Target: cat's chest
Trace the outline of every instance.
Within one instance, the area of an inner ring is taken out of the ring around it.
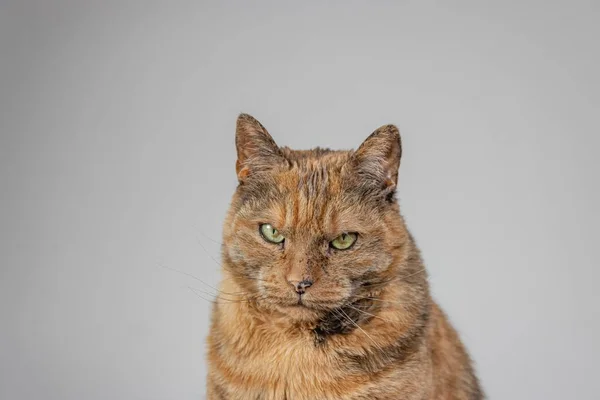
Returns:
[[[239,400],[251,399],[270,400],[292,399],[297,400],[351,400],[368,398],[382,400],[402,398],[406,400],[422,399],[425,388],[420,379],[415,379],[415,375],[404,367],[394,367],[390,365],[375,373],[367,367],[368,361],[362,347],[348,345],[354,334],[328,336],[323,343],[315,343],[315,334],[310,330],[295,332],[262,329],[255,325],[246,330],[235,330],[221,331],[221,336],[215,333],[211,340],[211,371],[209,375],[215,392],[224,393],[220,396],[209,396],[210,400],[216,399]]]
[[[257,399],[262,400],[356,400],[361,399],[388,400],[401,398],[405,400],[423,399],[425,389],[414,382],[406,381],[411,376],[404,376],[396,370],[389,370],[380,374],[374,374],[363,371],[347,369],[347,360],[325,345],[316,347],[313,341],[288,343],[286,348],[276,339],[269,342],[271,346],[260,351],[241,352],[235,369],[230,369],[224,374],[220,367],[221,375],[219,380],[223,379],[222,399],[233,400]],[[388,382],[383,385],[383,380]]]
[[[342,395],[340,388],[344,386],[343,371],[340,370],[339,358],[334,356],[326,344],[317,345],[313,332],[301,332],[289,338],[276,333],[270,334],[257,334],[240,347],[236,346],[227,352],[225,374],[234,388],[234,393],[240,394],[238,398],[283,399],[336,399],[349,398]]]
[[[269,377],[275,380],[293,386],[302,385],[306,379],[317,382],[328,378],[332,369],[336,368],[330,349],[326,345],[320,345],[315,342],[314,333],[306,331],[292,335],[286,335],[270,334],[256,335],[247,347],[243,349],[242,354],[247,364],[246,373],[252,375]]]

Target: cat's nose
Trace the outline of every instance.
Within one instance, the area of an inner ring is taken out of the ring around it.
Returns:
[[[311,280],[305,279],[301,281],[291,281],[293,280],[288,281],[295,289],[298,294],[304,294],[307,288],[313,285],[313,281]]]

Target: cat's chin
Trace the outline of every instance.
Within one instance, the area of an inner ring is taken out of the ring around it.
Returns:
[[[341,306],[344,302],[328,301],[327,303],[318,301],[314,299],[310,298],[299,301],[296,299],[271,296],[265,296],[258,304],[267,309],[275,312],[283,318],[293,322],[313,323],[317,322],[325,315],[333,309]]]
[[[276,306],[277,310],[288,318],[293,321],[302,322],[311,322],[318,321],[323,313],[323,311],[308,307],[308,306],[300,304],[293,305],[280,305]]]

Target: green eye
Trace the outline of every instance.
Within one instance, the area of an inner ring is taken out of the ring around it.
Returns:
[[[285,239],[283,235],[281,235],[279,231],[269,224],[262,224],[259,229],[261,234],[266,241],[277,244],[282,243]]]
[[[357,238],[357,234],[355,233],[343,233],[332,241],[331,240],[330,245],[336,249],[340,250],[344,250],[348,249],[355,243]]]

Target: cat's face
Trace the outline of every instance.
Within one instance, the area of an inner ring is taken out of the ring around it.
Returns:
[[[406,233],[394,196],[401,151],[398,130],[392,126],[382,127],[369,137],[356,152],[323,150],[297,151],[278,147],[260,123],[245,114],[239,117],[236,141],[238,150],[237,172],[240,183],[237,189],[225,224],[223,254],[226,267],[247,296],[256,300],[258,305],[284,312],[292,318],[310,320],[328,311],[352,302],[369,291],[369,285],[388,280],[390,265],[402,256]]]

